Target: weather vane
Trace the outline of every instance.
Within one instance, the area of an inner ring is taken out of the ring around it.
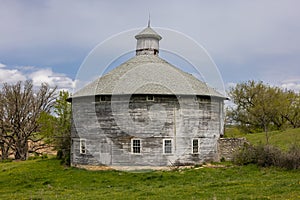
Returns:
[[[148,23],[148,27],[150,27],[150,13],[149,11]]]

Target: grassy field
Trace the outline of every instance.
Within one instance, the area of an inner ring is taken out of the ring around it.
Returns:
[[[63,167],[57,159],[43,159],[31,160],[23,162],[16,162],[0,163],[0,199],[70,199],[130,199],[300,199],[300,170],[289,171],[276,168],[259,168],[253,165],[245,166],[235,166],[229,163],[225,163],[217,164],[215,168],[205,167],[172,171],[140,171],[134,172],[112,171],[89,171],[81,169]],[[288,149],[291,144],[300,144],[300,129],[289,129],[285,131],[270,132],[270,143],[283,149]],[[238,131],[234,129],[227,131],[228,137],[245,137],[253,144],[266,143],[265,133],[249,134],[242,134]]]
[[[289,129],[282,131],[277,131],[269,132],[269,143],[282,149],[285,150],[289,149],[290,146],[295,144],[300,145],[300,128],[296,129]],[[236,129],[234,128],[229,128],[231,129],[227,129],[227,133],[225,133],[227,137],[245,137],[252,144],[256,144],[254,145],[261,144],[266,144],[266,137],[265,133],[244,134],[240,132]]]
[[[89,171],[73,168],[66,168],[60,165],[59,161],[55,159],[40,159],[21,162],[0,163],[0,199],[105,199],[208,199],[300,199],[300,170],[289,171],[273,168],[258,168],[253,165],[239,167],[226,163],[218,168],[198,168],[175,171],[128,172],[116,171]]]

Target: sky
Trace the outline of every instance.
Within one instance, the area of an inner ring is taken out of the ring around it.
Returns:
[[[167,29],[177,31],[191,38],[206,50],[218,68],[226,88],[248,80],[255,80],[285,88],[300,91],[300,11],[300,1],[294,0],[258,0],[198,1],[160,0],[143,1],[133,0],[123,1],[109,0],[105,1],[97,0],[84,1],[80,0],[26,0],[0,0],[0,84],[9,83],[31,79],[35,85],[39,85],[43,82],[47,82],[52,86],[56,85],[61,89],[71,89],[75,87],[77,74],[84,60],[95,47],[117,34],[131,30],[140,30],[147,26],[148,15],[151,14],[151,27]],[[114,54],[113,50],[107,49],[107,54]],[[135,44],[134,37],[132,41],[133,48]],[[119,48],[116,44],[113,48]],[[163,41],[160,46],[163,48]]]

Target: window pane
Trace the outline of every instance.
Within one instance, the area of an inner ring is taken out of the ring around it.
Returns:
[[[153,95],[149,95],[146,97],[147,101],[154,101],[154,96]]]
[[[199,153],[199,143],[198,139],[194,139],[192,143],[192,147],[193,153]]]
[[[172,140],[164,140],[164,153],[172,153]]]
[[[80,152],[81,154],[85,154],[86,152],[86,141],[84,140],[80,140]]]
[[[100,96],[100,101],[105,101],[106,100],[105,96]]]
[[[141,146],[141,141],[139,140],[132,140],[132,152],[135,153],[140,153],[141,151],[140,152]]]

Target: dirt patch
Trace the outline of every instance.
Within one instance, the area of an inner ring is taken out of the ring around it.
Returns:
[[[206,164],[199,167],[191,166],[181,166],[177,167],[171,166],[100,166],[82,165],[78,165],[72,166],[79,168],[94,171],[110,170],[125,171],[137,171],[135,172],[142,171],[149,171],[156,170],[167,171],[178,170],[180,171],[186,169],[190,169],[195,168],[193,169],[210,168],[223,168],[227,166],[223,165],[218,165],[210,164]]]

